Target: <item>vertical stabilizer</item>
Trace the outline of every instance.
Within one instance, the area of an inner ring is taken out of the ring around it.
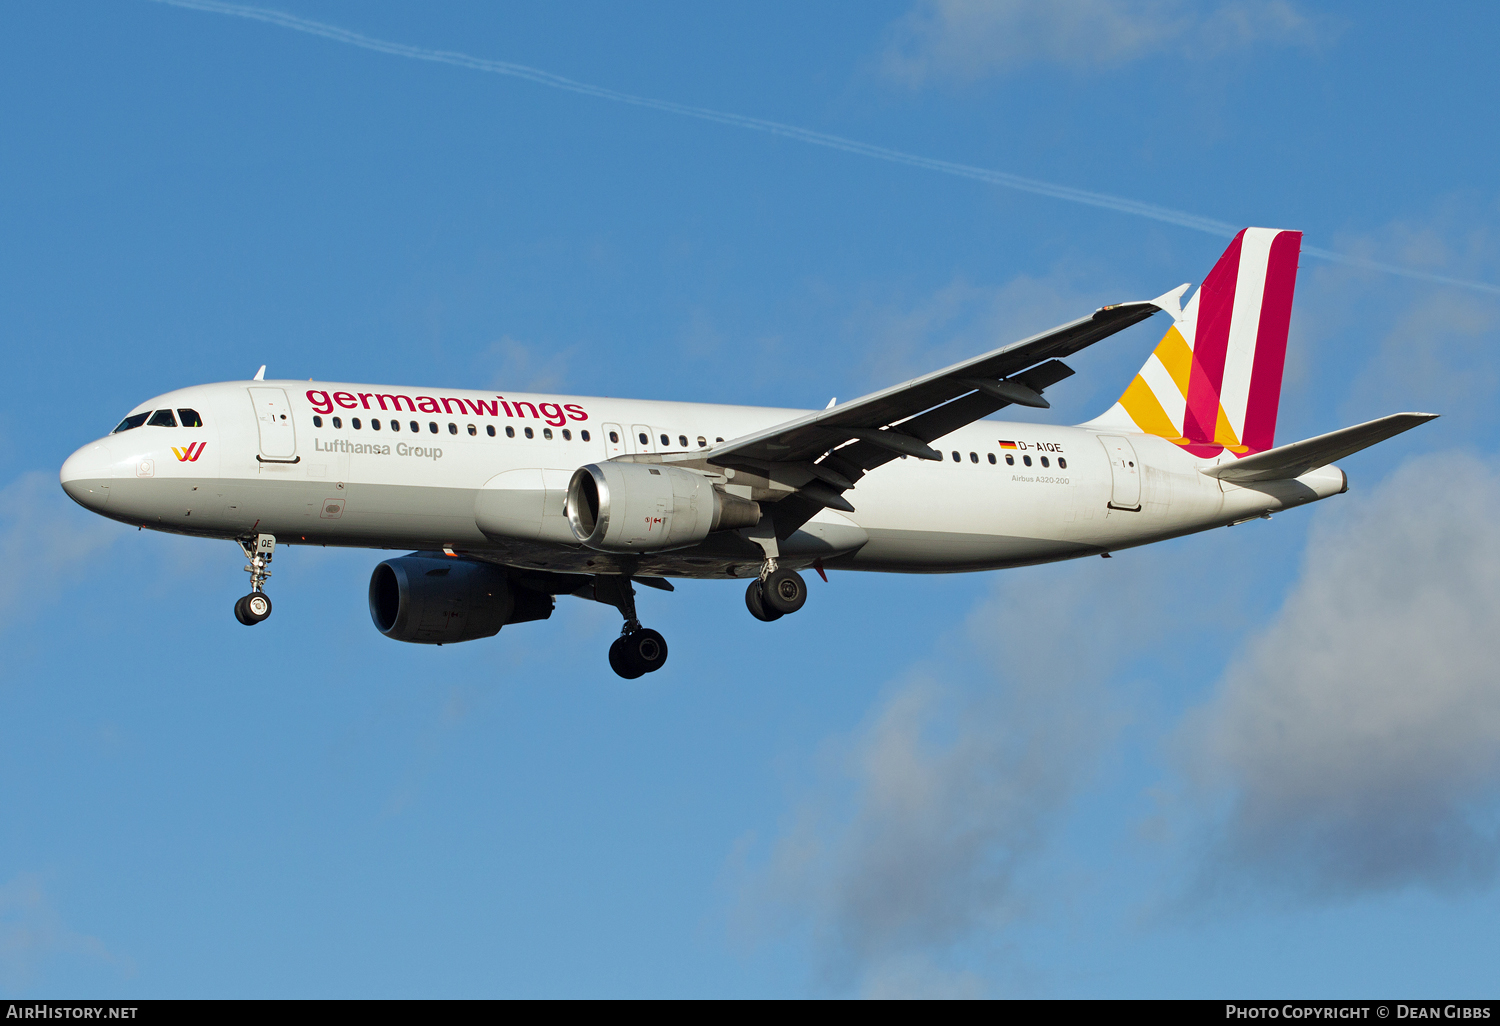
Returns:
[[[1130,429],[1164,437],[1200,456],[1213,456],[1226,449],[1240,455],[1272,449],[1301,239],[1301,232],[1248,227],[1236,236],[1117,403],[1090,426]]]

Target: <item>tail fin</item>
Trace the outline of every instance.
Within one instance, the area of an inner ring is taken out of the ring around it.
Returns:
[[[1301,232],[1248,227],[1236,236],[1117,403],[1094,424],[1125,427],[1167,438],[1197,456],[1213,456],[1226,449],[1240,455],[1272,449],[1301,239]]]

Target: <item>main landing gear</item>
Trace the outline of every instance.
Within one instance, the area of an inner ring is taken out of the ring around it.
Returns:
[[[634,588],[628,575],[601,575],[595,578],[596,597],[617,607],[624,620],[620,637],[611,644],[608,657],[611,668],[622,678],[633,679],[661,668],[667,659],[668,648],[664,637],[656,630],[642,627],[636,615]]]
[[[772,622],[783,616],[800,610],[807,600],[807,587],[802,577],[794,571],[778,569],[774,558],[767,558],[761,577],[751,582],[746,591],[746,604],[751,614],[761,621]]]
[[[249,562],[244,569],[251,574],[251,592],[237,601],[234,607],[234,613],[239,622],[247,626],[253,626],[268,618],[272,610],[271,600],[263,591],[263,583],[272,575],[267,568],[273,558],[275,537],[269,534],[260,534],[253,540],[237,539]]]

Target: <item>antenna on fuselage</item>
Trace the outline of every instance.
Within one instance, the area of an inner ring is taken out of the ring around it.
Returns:
[[[263,381],[266,369],[266,365],[262,365],[254,376],[252,380],[259,381]]]

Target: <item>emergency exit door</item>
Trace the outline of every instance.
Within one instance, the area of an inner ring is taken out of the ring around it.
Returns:
[[[601,425],[605,450],[606,459],[611,459],[624,453],[625,449],[624,430],[620,425],[612,423],[606,423]]]

